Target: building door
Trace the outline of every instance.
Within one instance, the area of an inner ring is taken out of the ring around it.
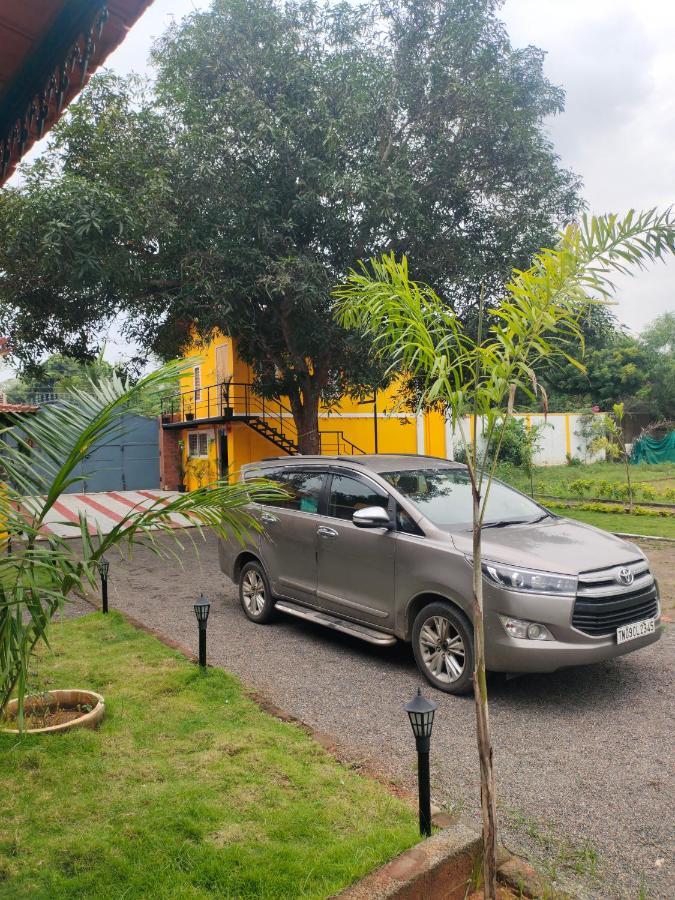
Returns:
[[[216,380],[218,384],[221,384],[230,378],[232,374],[230,366],[229,353],[229,344],[223,344],[216,347],[215,351],[216,371]]]

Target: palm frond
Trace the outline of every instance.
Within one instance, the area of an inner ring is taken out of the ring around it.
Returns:
[[[129,548],[141,543],[158,555],[180,557],[162,537],[170,536],[174,545],[181,549],[184,530],[176,528],[175,519],[182,517],[195,527],[197,535],[209,528],[225,539],[242,541],[250,530],[259,527],[246,508],[249,504],[287,497],[286,492],[277,485],[262,480],[230,484],[227,480],[184,494],[130,510],[108,534],[90,528],[86,515],[80,515],[78,526],[80,541],[79,551],[73,542],[52,534],[41,535],[46,516],[65,489],[83,476],[75,472],[91,451],[111,438],[130,401],[141,395],[164,390],[165,385],[193,364],[191,359],[173,362],[132,385],[115,376],[73,392],[57,405],[44,407],[30,419],[16,419],[2,434],[6,449],[3,453],[4,484],[0,486],[0,525],[10,552],[0,557],[0,712],[16,688],[21,722],[30,656],[37,642],[46,639],[48,624],[72,592],[83,592],[96,581],[98,560],[115,545]]]

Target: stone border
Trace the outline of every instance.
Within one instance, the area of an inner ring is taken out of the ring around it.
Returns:
[[[355,884],[336,895],[334,900],[464,900],[468,897],[482,897],[480,882],[482,847],[482,836],[471,824],[456,822],[402,853]],[[557,891],[524,860],[501,849],[498,853],[498,881],[506,889],[505,894],[511,897],[512,890],[518,898],[548,898],[562,900],[569,896]]]
[[[614,532],[613,534],[622,538],[631,539],[637,539],[645,541],[657,541],[675,543],[675,538],[652,535],[645,535],[629,533]]]
[[[480,863],[482,841],[480,836],[474,831],[458,823],[453,826],[433,835],[400,855],[336,896],[342,900],[432,900],[462,900],[470,891],[471,884]]]

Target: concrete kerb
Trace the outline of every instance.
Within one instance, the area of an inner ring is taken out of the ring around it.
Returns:
[[[614,535],[625,539],[629,539],[633,540],[637,539],[647,541],[660,541],[664,542],[675,543],[675,538],[667,537],[663,536],[647,535],[629,533],[613,532]]]
[[[343,900],[462,900],[473,890],[481,866],[482,836],[471,823],[465,822],[438,810],[432,817],[433,825],[441,830],[398,856],[336,896]],[[281,708],[260,692],[244,686],[246,695],[269,715],[300,728],[340,762],[356,769],[363,775],[379,782],[393,794],[415,806],[417,802],[416,795],[387,778],[372,767],[367,760],[358,760],[344,753],[332,736],[319,731]],[[526,861],[499,847],[498,854],[498,875],[500,882],[515,890],[518,897],[537,898],[545,897],[560,900],[567,896],[555,891]],[[188,648],[124,611],[116,610],[130,625],[150,635],[193,662],[197,663],[197,655]],[[97,612],[101,606],[86,595],[83,599]]]
[[[462,900],[470,891],[472,879],[480,864],[481,838],[476,832],[456,823],[408,850],[337,895],[341,900],[430,900]]]
[[[471,823],[456,821],[449,826],[406,851],[335,896],[334,900],[462,900],[469,896],[480,896],[480,880],[482,849],[482,836]],[[510,897],[565,899],[568,895],[554,891],[549,883],[524,860],[501,848],[498,852],[498,881],[505,889],[504,895]]]

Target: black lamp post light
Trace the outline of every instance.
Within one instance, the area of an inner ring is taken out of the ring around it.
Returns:
[[[104,557],[101,557],[98,561],[98,569],[101,581],[102,603],[102,612],[107,615],[108,612],[108,576],[110,564],[108,560]]]
[[[418,692],[414,699],[405,706],[415,738],[418,757],[419,824],[421,835],[431,836],[431,810],[429,758],[430,748],[430,742],[434,717],[437,705],[423,696],[418,688]]]
[[[199,632],[199,663],[200,667],[206,667],[206,631],[208,618],[210,610],[210,602],[201,593],[199,599],[194,605],[195,614],[198,622]]]

